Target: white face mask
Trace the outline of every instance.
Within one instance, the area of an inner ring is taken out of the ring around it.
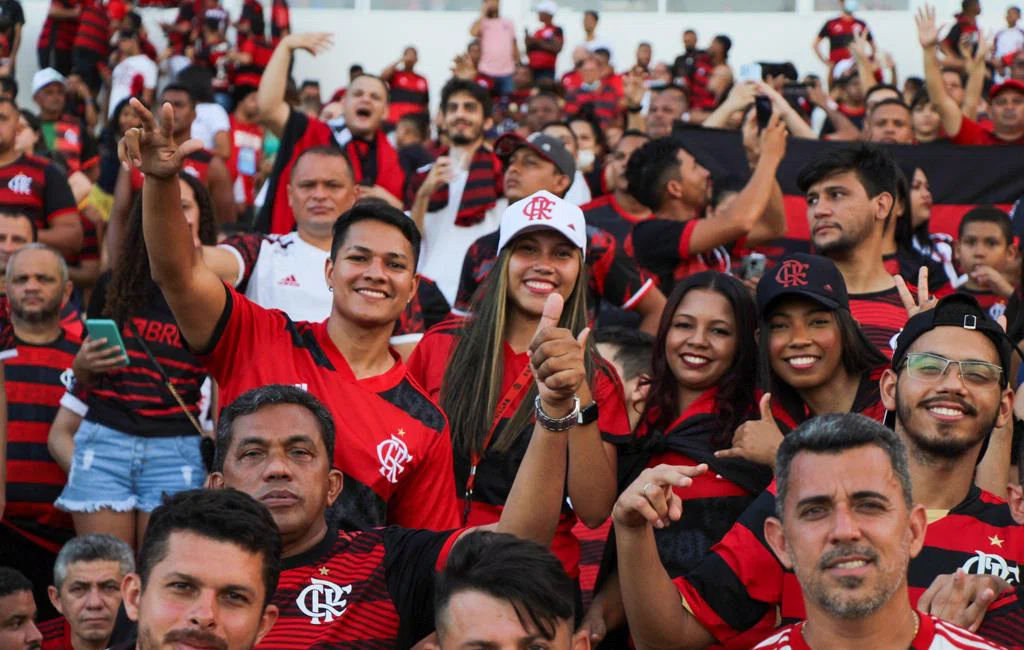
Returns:
[[[596,156],[595,152],[591,150],[580,150],[577,155],[577,166],[582,169],[589,168],[595,162]]]
[[[844,0],[844,8],[846,12],[851,13],[855,12],[858,8],[858,0]]]

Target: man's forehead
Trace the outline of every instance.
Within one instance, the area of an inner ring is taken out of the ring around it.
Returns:
[[[917,338],[908,348],[908,352],[921,352],[934,354],[956,360],[981,360],[999,365],[1001,362],[995,345],[991,339],[981,332],[951,325],[942,325],[926,332]]]
[[[294,165],[291,176],[294,182],[317,180],[345,180],[350,176],[347,162],[340,156],[327,155],[316,153],[310,153],[305,155]]]
[[[352,81],[350,85],[352,92],[357,91],[369,92],[374,91],[378,91],[382,93],[386,92],[386,87],[384,81],[374,76],[364,74]]]
[[[862,187],[855,171],[851,170],[842,170],[836,171],[824,177],[812,184],[808,191],[816,191],[829,186]]]
[[[97,559],[91,560],[83,560],[70,563],[67,568],[67,582],[78,580],[93,580],[97,581],[112,578],[119,578],[121,575],[120,563],[115,560]]]
[[[315,416],[305,407],[297,404],[282,403],[265,406],[253,412],[237,417],[232,425],[235,440],[259,439],[267,443],[281,442],[296,436],[308,436],[319,439],[319,423]]]
[[[794,505],[803,499],[817,497],[841,498],[860,492],[874,492],[891,496],[899,494],[901,487],[886,452],[876,445],[864,445],[832,453],[825,453],[809,451],[798,452],[791,462],[787,488],[787,506]]]

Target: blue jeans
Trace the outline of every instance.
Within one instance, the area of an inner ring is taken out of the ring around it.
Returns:
[[[122,432],[85,419],[74,436],[74,451],[71,468],[66,486],[54,505],[68,512],[89,513],[104,509],[120,512],[137,511],[150,512],[160,505],[164,496],[185,490],[202,487],[205,476],[200,450],[200,439],[198,435],[167,437],[143,437]]]

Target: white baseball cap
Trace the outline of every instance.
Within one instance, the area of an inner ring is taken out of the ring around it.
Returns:
[[[66,87],[67,80],[65,76],[52,67],[48,67],[38,71],[34,75],[32,81],[32,93],[33,95],[43,88],[52,83],[58,83]]]
[[[548,229],[556,231],[565,237],[585,254],[587,241],[586,224],[582,210],[576,205],[545,190],[541,190],[508,206],[501,216],[498,252],[502,250],[517,236],[526,232]]]
[[[536,4],[534,10],[538,13],[545,13],[554,16],[557,10],[557,4],[552,0],[542,0]]]

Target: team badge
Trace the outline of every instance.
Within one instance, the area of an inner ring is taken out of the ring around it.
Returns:
[[[397,436],[393,434],[377,446],[378,459],[381,464],[380,473],[392,484],[397,483],[398,475],[404,471],[405,467],[413,458],[404,440],[399,436],[404,436],[404,431],[400,429]]]
[[[347,608],[348,603],[344,596],[352,594],[352,584],[340,586],[330,581],[316,578],[310,578],[311,583],[302,590],[296,600],[299,610],[305,615],[310,617],[310,624],[315,625],[328,624],[343,614]]]

